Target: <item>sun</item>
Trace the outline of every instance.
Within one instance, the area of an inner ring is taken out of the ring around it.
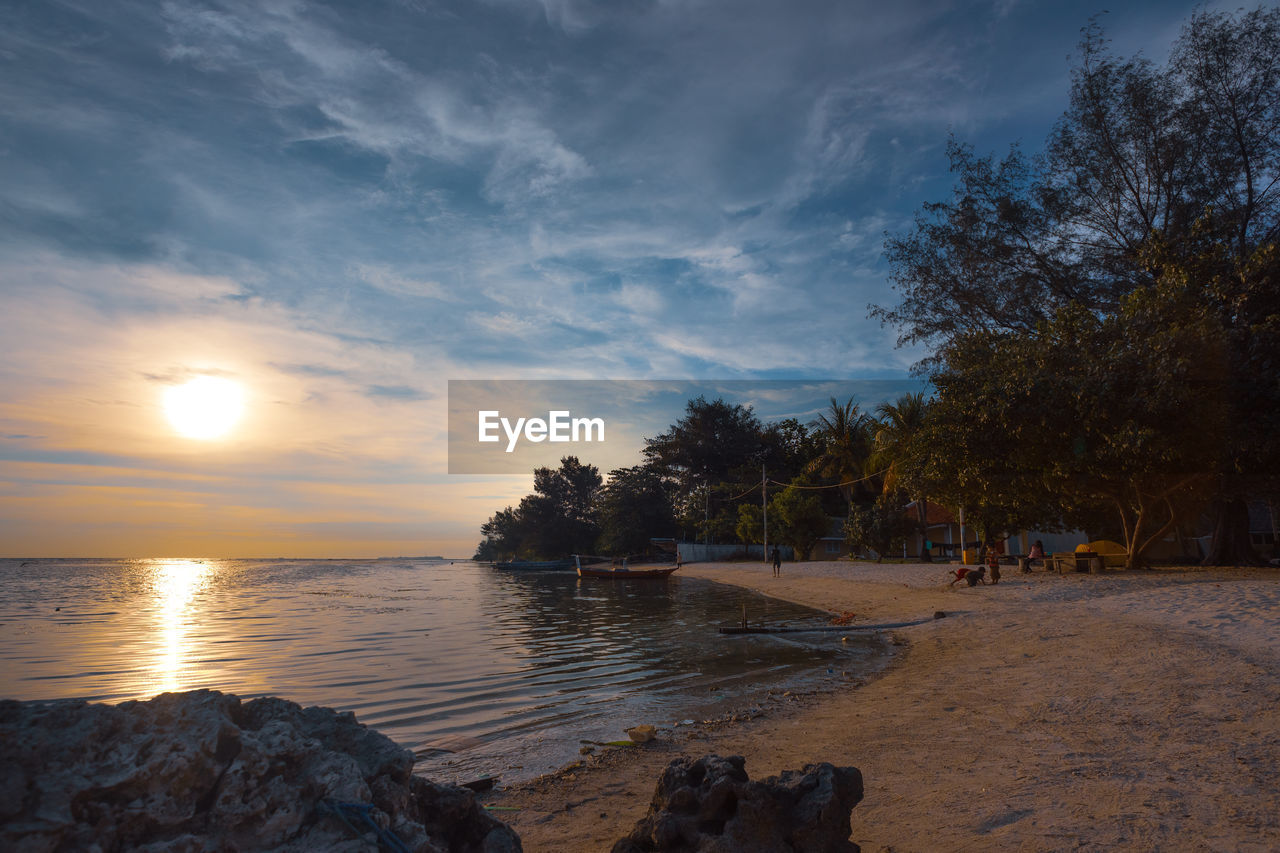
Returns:
[[[244,406],[244,392],[241,385],[228,379],[211,376],[200,376],[183,384],[167,389],[164,394],[164,408],[169,421],[179,434],[193,439],[213,439],[225,435],[241,417]]]

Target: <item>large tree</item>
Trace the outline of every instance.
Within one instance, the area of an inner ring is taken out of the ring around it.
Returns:
[[[513,557],[554,559],[573,553],[590,553],[599,534],[595,516],[595,501],[602,482],[598,469],[580,462],[576,456],[562,457],[560,468],[541,467],[534,471],[534,492],[524,497],[515,509],[508,507],[490,518],[481,528],[483,539],[477,549],[476,559],[503,559]]]
[[[932,558],[928,550],[923,545],[927,538],[927,501],[929,489],[923,477],[915,477],[908,482],[903,473],[914,465],[919,443],[923,437],[928,409],[928,404],[922,392],[904,394],[895,401],[882,403],[876,409],[879,420],[874,437],[874,451],[870,460],[872,466],[883,470],[883,490],[886,495],[902,492],[914,500],[916,521],[921,544],[920,558],[924,562],[930,562]]]
[[[736,522],[736,504],[731,499],[747,484],[759,481],[759,466],[763,450],[761,425],[750,407],[727,403],[721,399],[710,402],[701,396],[687,402],[685,415],[666,432],[654,438],[648,438],[643,452],[649,464],[671,482],[677,515],[684,528],[697,530],[709,537],[713,526],[721,534],[732,535]]]
[[[812,425],[821,442],[818,454],[812,458],[807,468],[807,473],[836,485],[848,508],[859,494],[874,494],[875,490],[869,485],[870,473],[868,463],[874,451],[874,437],[876,425],[873,418],[861,411],[854,399],[850,398],[842,403],[832,396],[827,410],[818,414]]]
[[[1278,434],[1243,426],[1268,421],[1275,405],[1275,335],[1259,338],[1274,322],[1274,307],[1280,300],[1273,253],[1280,234],[1280,9],[1260,9],[1236,14],[1204,11],[1192,15],[1164,65],[1113,55],[1099,26],[1087,27],[1073,74],[1069,105],[1040,154],[1028,157],[1015,148],[1005,158],[983,157],[954,139],[948,149],[956,182],[951,200],[925,205],[911,232],[889,238],[885,247],[901,302],[872,312],[901,328],[900,341],[929,343],[940,347],[925,366],[944,371],[965,365],[940,363],[970,350],[956,341],[986,333],[1018,335],[1047,348],[1070,310],[1124,324],[1138,319],[1124,316],[1127,296],[1150,290],[1169,296],[1172,281],[1182,281],[1181,291],[1161,318],[1183,326],[1211,322],[1225,350],[1218,360],[1224,392],[1215,400],[1228,421],[1209,477],[1218,532],[1209,562],[1230,563],[1250,560],[1244,498],[1274,494],[1273,467],[1244,464],[1246,460],[1277,457]],[[1116,362],[1097,366],[1112,373],[1127,369],[1118,353]]]
[[[1069,104],[1040,154],[1029,157],[1014,146],[1006,157],[979,156],[972,147],[952,139],[947,149],[956,181],[950,201],[926,204],[909,232],[888,238],[885,249],[902,302],[872,312],[900,327],[902,342],[942,343],[958,332],[980,328],[1029,332],[1064,304],[1077,303],[1095,310],[1114,310],[1121,296],[1139,286],[1152,285],[1161,273],[1147,249],[1153,236],[1164,242],[1163,262],[1198,256],[1206,215],[1216,237],[1240,261],[1277,239],[1280,215],[1280,9],[1260,9],[1238,16],[1204,11],[1192,16],[1163,68],[1141,58],[1124,59],[1111,55],[1104,34],[1095,23],[1086,29],[1072,81]]]
[[[647,552],[652,537],[673,537],[677,531],[668,484],[656,469],[647,464],[610,471],[607,482],[600,491],[597,503],[597,518],[600,530],[599,547],[602,553],[613,555],[626,555]]]
[[[821,499],[814,490],[804,488],[804,483],[789,485],[771,499],[769,503],[770,515],[770,528],[777,541],[792,546],[796,552],[797,559],[803,561],[809,559],[814,547],[828,531],[831,521],[823,508]]]
[[[1005,332],[973,332],[955,338],[942,353],[945,366],[934,373],[937,396],[929,416],[930,448],[924,467],[949,498],[960,503],[988,536],[1000,530],[1094,516],[1099,506],[1109,507],[1122,531],[1130,568],[1142,565],[1149,549],[1195,509],[1212,487],[1228,423],[1225,405],[1224,347],[1212,317],[1194,302],[1188,304],[1174,287],[1143,288],[1123,298],[1117,313],[1100,316],[1077,306],[1063,308],[1033,337]]]
[[[901,494],[887,493],[879,496],[873,501],[851,506],[845,525],[846,541],[855,552],[866,549],[875,552],[877,562],[881,562],[886,554],[903,545],[913,526],[902,511]]]

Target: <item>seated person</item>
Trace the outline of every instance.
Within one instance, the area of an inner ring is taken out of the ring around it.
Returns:
[[[1030,570],[1032,563],[1038,561],[1043,564],[1045,558],[1045,554],[1043,544],[1041,540],[1036,540],[1031,547],[1027,556],[1028,562],[1026,567]]]

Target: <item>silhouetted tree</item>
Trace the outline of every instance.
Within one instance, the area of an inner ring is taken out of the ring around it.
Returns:
[[[1181,419],[1152,424],[1151,429],[1195,442],[1196,435],[1180,430],[1181,420],[1226,417],[1208,468],[1196,465],[1197,477],[1207,476],[1217,535],[1207,563],[1250,562],[1245,498],[1275,496],[1280,437],[1273,414],[1280,405],[1275,378],[1280,280],[1276,273],[1276,245],[1280,237],[1280,8],[1259,8],[1237,14],[1200,10],[1190,17],[1163,67],[1143,58],[1116,58],[1097,23],[1086,28],[1073,74],[1069,105],[1040,154],[1028,158],[1015,147],[1002,159],[980,155],[954,139],[947,148],[956,181],[950,200],[925,205],[910,232],[888,238],[886,252],[901,301],[872,313],[900,328],[900,342],[925,342],[940,346],[924,365],[938,375],[970,373],[970,365],[954,361],[976,353],[966,339],[989,342],[998,335],[1021,336],[1030,346],[1059,347],[1054,335],[1084,336],[1088,317],[1121,328],[1155,318],[1170,325],[1149,332],[1187,344],[1187,329],[1209,322],[1224,350],[1214,359],[1216,395],[1183,401],[1219,409],[1182,409]],[[1144,380],[1162,388],[1180,368],[1177,361],[1143,354]],[[1095,370],[1113,374],[1131,368],[1138,351],[1114,352],[1114,362],[1089,360]],[[1002,386],[976,402],[998,408],[1019,390]],[[1127,382],[1118,379],[1098,404],[1112,410],[1128,406],[1116,396]],[[1146,290],[1164,307],[1143,312],[1134,301]]]
[[[673,537],[677,530],[668,486],[658,471],[648,464],[610,471],[608,480],[599,493],[597,515],[600,529],[599,546],[601,553],[615,555],[637,554],[648,550],[650,539],[654,537]]]

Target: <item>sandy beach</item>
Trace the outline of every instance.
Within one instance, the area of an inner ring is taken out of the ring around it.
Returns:
[[[854,623],[919,622],[888,635],[898,650],[889,668],[869,680],[821,696],[783,697],[763,715],[740,723],[664,730],[653,744],[589,756],[578,766],[490,796],[484,801],[519,832],[527,851],[605,851],[644,814],[660,770],[677,755],[743,754],[753,779],[820,761],[857,766],[865,776],[866,796],[852,814],[852,840],[869,851],[1135,849],[1140,850],[1280,850],[1280,571],[1187,569],[1093,575],[1019,574],[1007,568],[999,585],[948,587],[948,566],[815,562],[785,565],[781,579],[756,564],[688,564],[682,574],[755,589],[779,598],[855,615]]]

